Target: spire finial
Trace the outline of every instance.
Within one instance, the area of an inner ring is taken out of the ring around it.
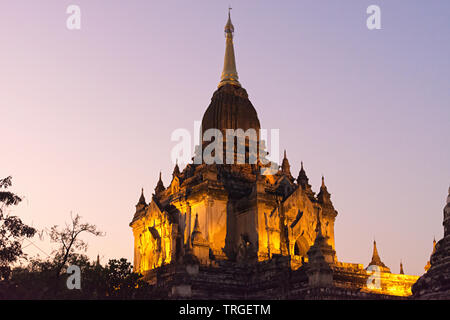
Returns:
[[[165,189],[164,185],[162,181],[162,175],[161,170],[159,174],[159,179],[157,183],[157,185],[155,189],[156,194],[159,194],[160,192],[165,190]]]
[[[286,148],[284,151],[284,157],[283,159],[281,169],[282,167],[282,172],[290,177],[292,176],[290,170],[290,166],[289,162],[287,158],[286,152]]]
[[[370,263],[369,262],[369,266],[371,265],[375,265],[381,267],[382,271],[385,272],[390,272],[390,269],[382,262],[377,249],[376,241],[374,238],[373,245],[373,250],[372,259]]]
[[[231,17],[230,13],[231,9],[231,5],[228,9],[228,20],[225,26],[226,46],[225,54],[223,71],[221,76],[221,80],[217,88],[219,88],[226,84],[229,84],[237,86],[241,86],[238,80],[238,73],[237,73],[235,57],[233,42],[233,37],[234,27],[231,21]]]
[[[176,159],[176,163],[172,174],[173,178],[176,176],[179,176],[180,175],[180,171],[177,160]]]
[[[301,166],[297,179],[297,183],[304,189],[308,191],[309,196],[314,196],[314,195],[309,184],[309,180],[304,169],[303,162],[302,160],[301,162]]]
[[[196,213],[196,215],[194,225],[193,232],[198,232],[200,231],[198,217],[198,213]]]
[[[144,188],[141,188],[141,194],[139,199],[138,204],[141,204],[146,205],[146,202],[144,194]]]
[[[322,173],[322,187],[325,187],[324,176]]]
[[[380,259],[377,248],[376,242],[374,239],[373,244],[373,250],[372,261],[376,262],[379,261],[380,261]]]

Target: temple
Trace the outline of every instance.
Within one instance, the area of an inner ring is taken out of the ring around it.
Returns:
[[[291,173],[290,164],[285,150],[281,166],[276,165],[277,171],[272,174],[261,174],[267,166],[257,154],[255,163],[190,163],[181,171],[177,163],[174,168],[170,184],[165,188],[161,175],[150,201],[146,201],[143,189],[137,205],[134,216],[130,224],[134,237],[134,268],[155,288],[151,298],[160,299],[192,298],[197,299],[377,299],[404,298],[411,295],[411,287],[419,277],[404,274],[402,265],[398,274],[394,274],[382,261],[374,240],[372,259],[368,265],[341,262],[336,252],[334,226],[338,215],[323,177],[317,195],[312,189],[303,163],[296,179]],[[220,81],[202,120],[202,133],[211,128],[224,132],[228,129],[260,130],[260,123],[256,110],[238,79],[233,39],[234,27],[229,13],[225,29],[226,46],[223,70]],[[252,156],[249,151],[247,138],[243,155],[234,149],[223,152],[235,159],[241,156],[248,159]],[[439,267],[439,258],[432,258],[430,272]],[[200,141],[199,146],[202,150],[208,147],[207,141]],[[258,145],[262,145],[257,135]]]
[[[443,216],[444,236],[439,242],[433,241],[433,250],[430,259],[425,267],[426,273],[413,285],[412,290],[414,294],[414,298],[423,300],[427,299],[437,299],[450,300],[450,187],[449,189],[446,204],[443,211]]]

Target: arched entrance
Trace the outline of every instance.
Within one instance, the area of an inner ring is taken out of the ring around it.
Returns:
[[[307,255],[307,251],[309,250],[309,246],[308,242],[304,236],[299,236],[295,242],[294,247],[294,252],[293,252],[295,256],[304,257],[308,256]]]

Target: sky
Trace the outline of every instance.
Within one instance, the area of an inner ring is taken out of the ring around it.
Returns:
[[[88,255],[93,258],[99,254],[103,263],[112,258],[133,258],[133,239],[130,224],[142,186],[148,201],[161,171],[165,185],[169,185],[173,166],[170,155],[174,143],[170,134],[180,127],[193,132],[194,120],[200,122],[220,79],[225,45],[223,29],[227,18],[227,7],[231,4],[235,36],[234,41],[239,79],[256,109],[263,129],[280,128],[280,155],[286,148],[292,174],[297,177],[301,160],[315,192],[319,190],[322,173],[338,214],[335,226],[336,251],[339,261],[368,264],[375,238],[382,261],[398,274],[401,259],[407,274],[421,275],[431,252],[433,237],[439,240],[443,235],[443,211],[450,182],[449,149],[450,109],[450,39],[449,1],[384,1],[380,0],[316,1],[208,1],[42,0],[38,1],[10,0],[0,2],[0,121],[1,126],[0,177],[13,176],[13,191],[24,198],[19,206],[9,209],[25,222],[43,230],[69,221],[71,211],[106,233],[103,238],[83,237],[89,244]],[[45,239],[34,238],[25,249],[26,254],[44,257],[56,246]],[[374,3],[381,8],[381,30],[368,30],[366,8]],[[81,8],[81,30],[68,30],[66,9],[73,3]]]

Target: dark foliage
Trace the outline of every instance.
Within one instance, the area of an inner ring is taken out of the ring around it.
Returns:
[[[12,205],[16,205],[23,199],[9,191],[5,190],[12,185],[10,176],[4,179],[0,179],[0,280],[7,279],[10,275],[11,269],[11,265],[23,256],[22,245],[23,239],[33,237],[37,230],[25,224],[16,216],[10,215],[4,212],[5,208]]]
[[[91,263],[85,255],[81,255],[75,254],[68,260],[68,264],[64,266],[63,272],[60,277],[55,278],[55,273],[60,267],[59,261],[40,260],[38,259],[31,260],[29,264],[26,268],[17,268],[13,270],[11,280],[7,282],[0,282],[0,299],[124,299],[145,298],[149,289],[149,285],[142,279],[142,275],[133,273],[131,263],[123,258],[118,260],[112,259],[104,267],[97,263]],[[68,289],[66,283],[69,275],[66,272],[68,265],[76,265],[80,267],[81,271],[81,289]]]
[[[6,214],[4,210],[7,206],[16,205],[23,199],[13,193],[5,190],[11,185],[11,177],[0,180],[0,299],[122,299],[145,298],[150,286],[142,279],[142,275],[133,272],[131,263],[125,259],[111,260],[104,266],[90,262],[86,255],[78,253],[86,251],[88,244],[79,237],[83,234],[90,234],[96,236],[103,236],[102,232],[94,225],[82,222],[80,216],[71,217],[71,222],[63,227],[53,226],[49,233],[50,240],[58,245],[52,257],[45,260],[38,258],[30,258],[26,267],[18,267],[11,270],[11,265],[24,255],[22,251],[22,241],[26,238],[32,237],[36,233],[35,229],[26,225],[16,216]],[[81,289],[69,289],[67,285],[68,276],[67,269],[70,265],[75,265],[80,268]]]

